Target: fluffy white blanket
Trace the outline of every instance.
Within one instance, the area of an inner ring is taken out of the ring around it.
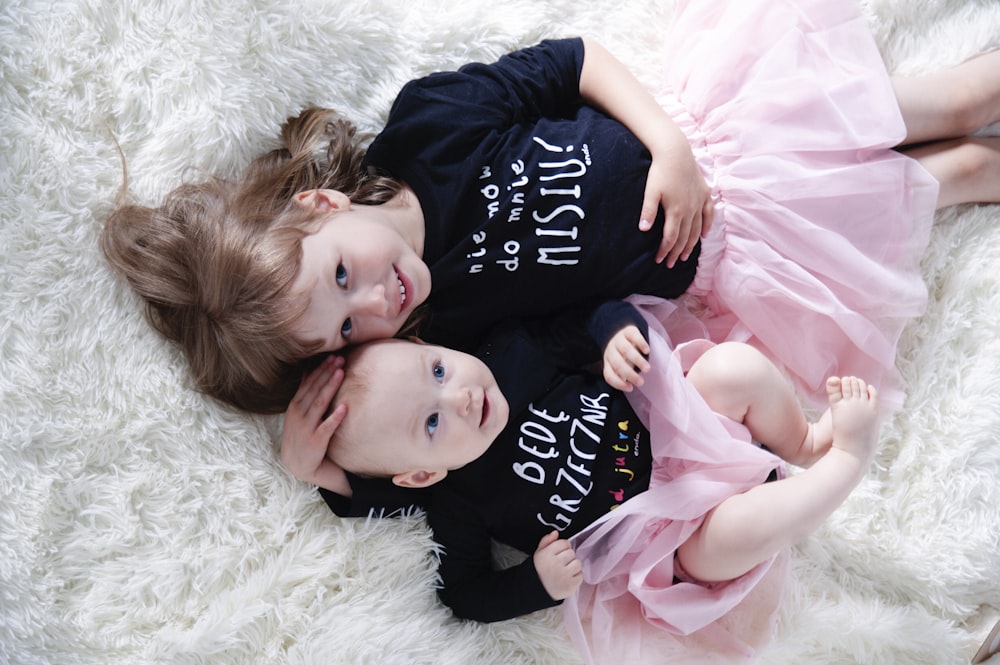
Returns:
[[[183,180],[207,171],[234,176],[254,154],[272,146],[280,121],[311,103],[336,106],[371,131],[378,128],[398,88],[411,77],[503,53],[553,35],[590,34],[600,39],[651,85],[658,79],[657,43],[673,9],[673,1],[467,0],[136,0],[3,0],[0,11],[0,663],[455,663],[579,663],[553,610],[490,626],[459,622],[436,600],[432,541],[421,516],[383,523],[336,519],[312,489],[288,476],[275,457],[281,420],[237,414],[193,392],[180,354],[149,330],[134,296],[110,272],[97,248],[97,236],[122,183],[114,136],[128,160],[132,199],[151,204]],[[794,582],[764,663],[966,664],[1000,609],[1000,207],[969,206],[942,212],[923,266],[932,297],[926,315],[906,329],[898,362],[910,385],[905,410],[884,426],[881,451],[867,480],[819,532],[794,551]],[[909,74],[952,64],[1000,44],[1000,3],[977,0],[869,0],[865,8],[890,70]]]

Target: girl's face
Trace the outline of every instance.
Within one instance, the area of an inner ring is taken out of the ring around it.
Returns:
[[[310,302],[293,333],[303,341],[320,341],[322,345],[316,352],[336,351],[350,344],[392,337],[401,329],[416,307],[427,299],[431,286],[430,270],[397,230],[370,214],[370,206],[354,206],[329,214],[318,231],[302,239],[302,265],[292,289]]]

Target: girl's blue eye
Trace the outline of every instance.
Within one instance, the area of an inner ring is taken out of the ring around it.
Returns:
[[[439,422],[439,416],[436,412],[427,418],[426,425],[427,434],[432,436],[435,432],[438,426]]]
[[[435,363],[433,367],[433,374],[436,380],[440,381],[444,378],[445,374],[445,369],[441,363]]]
[[[341,288],[346,287],[347,281],[347,272],[343,265],[341,264],[337,266],[335,279],[337,283]]]
[[[343,322],[341,329],[341,334],[343,338],[348,339],[351,334],[353,326],[350,317]]]

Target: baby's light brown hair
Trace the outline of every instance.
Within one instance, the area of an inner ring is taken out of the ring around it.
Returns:
[[[396,469],[388,462],[374,459],[367,453],[370,447],[365,444],[371,441],[372,431],[370,424],[377,417],[375,405],[370,398],[373,382],[393,380],[391,376],[376,374],[368,361],[372,353],[377,353],[378,349],[386,344],[401,343],[414,343],[407,340],[394,338],[370,341],[350,348],[341,354],[345,357],[344,379],[330,407],[330,413],[341,404],[347,405],[347,415],[332,435],[327,450],[327,456],[342,469],[360,476],[388,478],[410,469]]]

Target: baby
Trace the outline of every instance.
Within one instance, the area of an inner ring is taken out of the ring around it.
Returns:
[[[413,340],[380,340],[351,349],[337,403],[347,403],[347,414],[330,441],[327,454],[339,467],[357,474],[388,479],[401,488],[431,488],[426,507],[435,539],[442,545],[440,598],[459,616],[484,621],[502,620],[551,606],[573,594],[582,584],[601,585],[605,580],[574,552],[582,531],[634,515],[642,497],[671,487],[684,501],[648,500],[647,522],[691,524],[673,542],[655,541],[670,569],[657,576],[659,586],[712,585],[755,574],[778,553],[810,534],[846,497],[864,475],[875,450],[877,423],[876,392],[858,378],[832,378],[826,383],[831,407],[816,424],[808,423],[786,378],[756,350],[743,344],[694,342],[662,357],[649,347],[647,322],[632,305],[612,301],[573,321],[509,325],[496,330],[475,356]],[[655,425],[651,434],[642,398],[681,400],[686,389],[703,408],[672,432]],[[504,570],[492,569],[490,538],[532,554],[523,563]],[[603,377],[575,370],[598,345],[604,347]],[[724,428],[718,440],[692,441],[706,415]],[[677,379],[670,396],[653,394],[672,371]],[[785,479],[780,458],[807,469]],[[720,617],[734,604],[716,593]],[[751,585],[731,585],[734,594],[747,593]]]

